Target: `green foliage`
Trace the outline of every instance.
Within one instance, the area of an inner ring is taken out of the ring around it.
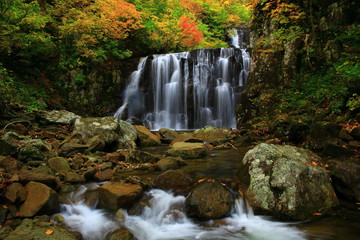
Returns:
[[[25,110],[29,111],[33,111],[39,109],[44,109],[46,106],[44,99],[49,97],[45,93],[37,88],[23,82],[15,80],[13,73],[5,68],[0,64],[0,101],[7,105],[19,105],[25,107]]]
[[[321,108],[325,110],[329,114],[345,114],[348,110],[353,111],[359,108],[359,103],[360,99],[356,93],[360,91],[359,79],[360,73],[359,62],[349,61],[349,58],[341,58],[330,67],[315,73],[303,73],[294,78],[289,89],[282,89],[278,93],[281,99],[281,103],[279,105],[279,110],[284,113],[301,114],[307,114],[311,115],[315,113],[315,111]],[[351,56],[357,59],[356,55]]]

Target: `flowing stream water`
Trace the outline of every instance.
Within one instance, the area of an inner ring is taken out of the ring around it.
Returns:
[[[96,201],[87,201],[86,191],[95,189],[99,184],[91,184],[79,188],[78,192],[74,193],[69,196],[71,203],[62,205],[62,214],[68,227],[82,233],[84,240],[101,240],[106,239],[107,234],[121,228],[127,228],[138,240],[188,240],[193,239],[220,240],[281,240],[298,239],[321,240],[357,240],[360,235],[360,220],[351,217],[351,213],[337,216],[315,216],[307,221],[299,222],[284,222],[268,216],[261,216],[254,214],[250,206],[246,205],[246,200],[239,197],[234,205],[231,216],[227,218],[208,221],[198,221],[188,218],[184,210],[185,196],[177,195],[157,189],[153,189],[145,194],[151,198],[148,205],[137,215],[129,215],[126,210],[121,210],[125,218],[117,218],[114,213],[109,213],[96,208]],[[212,150],[205,158],[188,161],[188,165],[181,168],[181,171],[196,179],[207,177],[226,182],[237,182],[242,167],[241,162],[242,157],[248,149],[238,150]],[[161,172],[138,171],[140,172],[129,172],[128,175],[136,175],[144,177],[154,177]],[[165,150],[160,148],[147,148],[146,151],[161,152]],[[127,174],[122,174],[121,178],[126,178]]]

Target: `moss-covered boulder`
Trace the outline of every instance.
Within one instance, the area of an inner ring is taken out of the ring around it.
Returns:
[[[35,240],[75,240],[79,240],[79,234],[70,231],[63,226],[59,225],[54,225],[50,223],[50,221],[45,222],[41,222],[36,220],[28,219],[24,219],[17,228],[13,231],[6,237],[3,239],[10,240],[28,239]]]
[[[229,215],[231,210],[234,203],[233,197],[230,191],[224,187],[221,183],[217,182],[207,181],[203,181],[195,186],[195,187],[185,201],[186,211],[188,215],[195,218],[206,219],[212,219],[221,218],[225,217]]]
[[[182,142],[175,142],[175,143],[171,145],[171,147],[166,153],[167,155],[176,157],[180,157],[186,159],[194,159],[204,157],[206,156],[206,146],[202,143]]]
[[[330,213],[339,203],[332,186],[330,178],[325,168],[321,166],[320,159],[317,155],[307,150],[287,145],[275,145],[262,143],[246,153],[243,160],[243,164],[247,165],[249,174],[249,186],[247,192],[251,206],[257,209],[263,210],[282,217],[296,219],[307,219],[314,213]]]
[[[135,128],[130,124],[116,118],[112,117],[100,117],[98,118],[83,118],[75,120],[73,134],[80,134],[85,142],[87,142],[95,136],[99,136],[105,143],[105,147],[111,150],[115,150],[119,148],[135,148],[136,146],[135,141],[137,137],[137,133]]]

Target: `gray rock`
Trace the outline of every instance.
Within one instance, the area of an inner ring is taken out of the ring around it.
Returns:
[[[86,118],[76,119],[75,121],[73,134],[80,134],[86,143],[88,141],[95,136],[99,136],[105,143],[105,145],[111,147],[115,150],[118,148],[135,148],[136,146],[135,142],[136,138],[136,129],[130,124],[116,118],[112,117],[103,117],[101,118]]]
[[[52,111],[46,112],[44,118],[50,123],[69,124],[70,124],[76,119],[81,118],[80,116],[68,111],[64,110],[54,110]]]
[[[329,177],[325,168],[320,165],[320,158],[310,151],[287,145],[275,145],[262,143],[247,152],[242,163],[248,166],[250,178],[249,180],[250,184],[247,193],[250,201],[250,205],[261,210],[269,211],[278,216],[296,219],[304,219],[309,218],[314,212],[326,214],[330,212],[340,204],[337,199]]]

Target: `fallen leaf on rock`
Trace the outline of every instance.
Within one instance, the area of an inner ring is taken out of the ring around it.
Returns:
[[[45,234],[50,235],[54,232],[53,230],[49,229],[45,232]]]
[[[321,216],[323,214],[319,213],[313,213],[314,216]]]

